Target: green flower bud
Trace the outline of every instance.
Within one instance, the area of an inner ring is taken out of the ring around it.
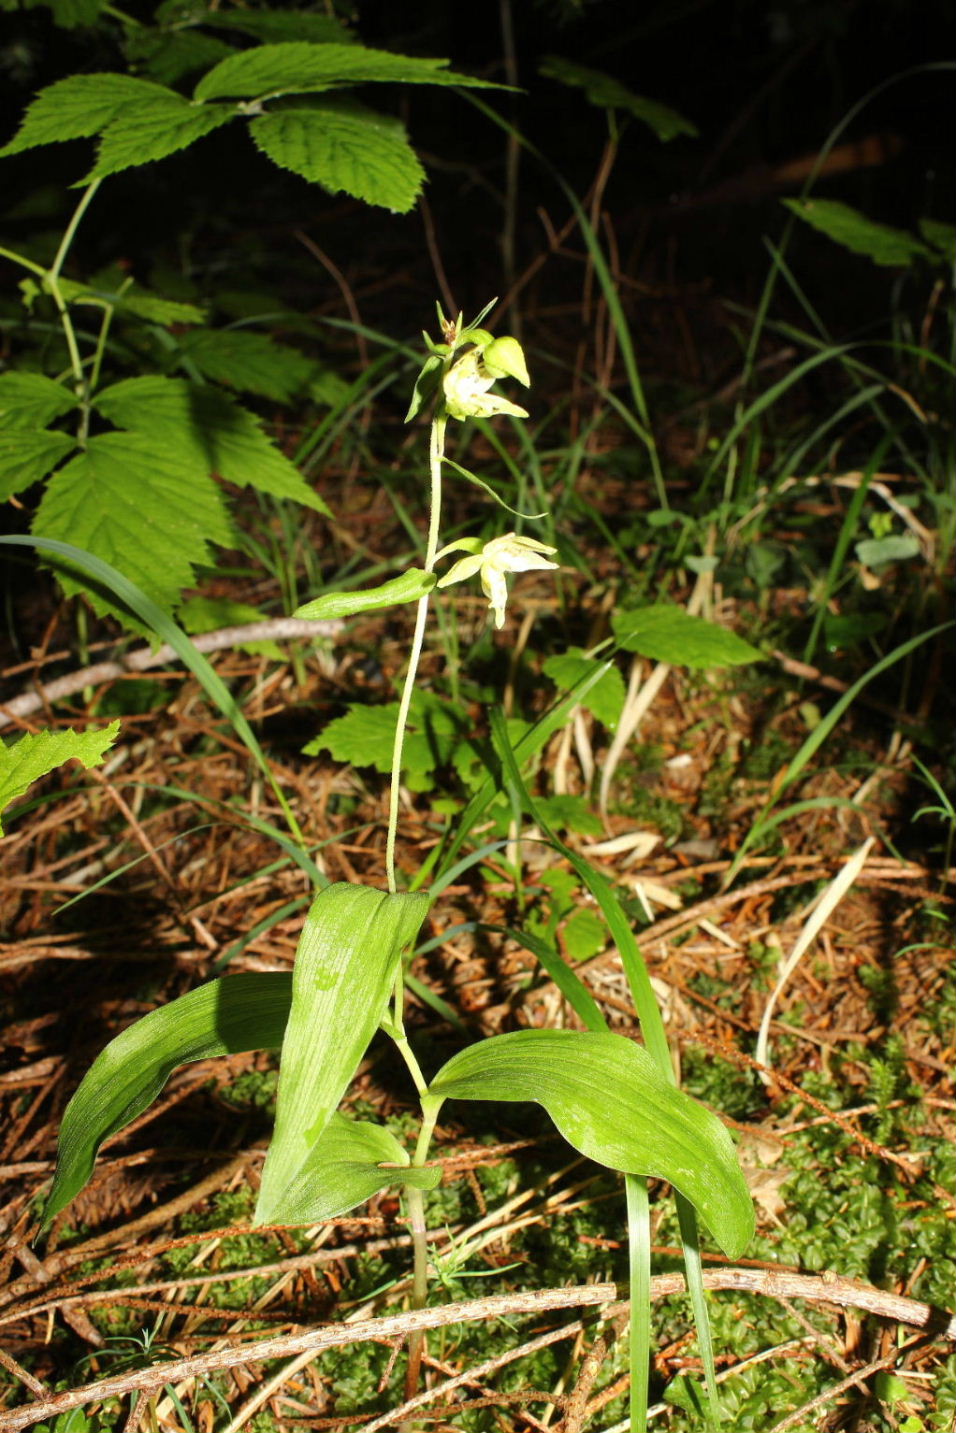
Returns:
[[[510,377],[517,379],[523,386],[530,386],[530,380],[522,347],[514,337],[503,336],[493,340],[484,348],[482,356],[484,365],[490,375],[495,379]]]

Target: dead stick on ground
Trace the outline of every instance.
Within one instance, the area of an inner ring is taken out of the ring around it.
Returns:
[[[0,707],[0,727],[28,717],[55,701],[124,676],[182,660],[174,648],[167,643],[154,650],[148,647],[135,649],[118,660],[102,662],[63,676],[15,698]],[[315,621],[286,617],[232,627],[193,636],[190,641],[200,653],[209,653],[228,649],[252,642],[334,637],[343,630],[345,624],[341,620]]]
[[[51,1399],[0,1414],[1,1433],[10,1433],[79,1406],[242,1365],[295,1356],[310,1349],[317,1353],[347,1344],[400,1337],[410,1332],[481,1319],[498,1319],[521,1313],[539,1314],[554,1309],[613,1304],[607,1311],[612,1316],[622,1312],[618,1287],[612,1283],[495,1296],[370,1320],[354,1325],[328,1325],[299,1334],[272,1338],[129,1372],[62,1393]],[[703,1279],[705,1288],[750,1291],[771,1297],[802,1298],[818,1303],[857,1308],[956,1341],[956,1318],[930,1305],[830,1274],[816,1276],[733,1267],[705,1272]],[[653,1277],[650,1294],[654,1299],[687,1291],[684,1278],[677,1273]]]

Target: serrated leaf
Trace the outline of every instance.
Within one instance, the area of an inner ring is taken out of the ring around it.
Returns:
[[[81,1191],[91,1175],[96,1154],[103,1141],[133,1121],[155,1100],[175,1069],[188,1062],[257,1049],[276,1049],[281,1045],[292,999],[292,976],[286,971],[238,975],[209,982],[149,1013],[114,1038],[99,1055],[68,1104],[60,1129],[55,1179],[44,1209],[45,1226]]]
[[[367,203],[400,213],[412,208],[425,180],[424,170],[408,142],[402,125],[396,120],[378,114],[358,104],[330,103],[319,108],[281,110],[252,120],[250,130],[254,143],[275,163],[334,193],[344,192]]]
[[[305,755],[315,755],[327,749],[336,760],[362,767],[370,766],[384,774],[390,772],[399,706],[397,702],[375,706],[352,704],[346,714],[333,720],[302,750]],[[431,694],[417,691],[412,698],[403,756],[403,768],[413,789],[425,789],[427,779],[437,766],[451,759],[462,735],[460,720],[452,709]]]
[[[736,665],[764,659],[762,653],[732,631],[699,617],[693,616],[677,606],[659,605],[615,613],[612,617],[612,626],[618,646],[654,660],[694,669]]]
[[[87,769],[101,764],[106,751],[116,739],[120,725],[118,719],[105,728],[93,729],[78,733],[71,729],[56,732],[44,731],[24,735],[10,745],[0,744],[0,816],[10,803],[26,793],[31,783],[72,759],[79,760]],[[4,834],[0,820],[0,837]]]
[[[539,73],[561,83],[582,88],[588,101],[601,108],[618,109],[630,114],[651,128],[663,143],[682,134],[694,137],[698,135],[697,127],[671,107],[635,94],[619,81],[602,71],[595,70],[558,56],[547,56],[539,66]]]
[[[626,700],[626,691],[623,679],[617,668],[611,667],[590,687],[582,706],[589,711],[609,730],[615,730]],[[549,657],[544,663],[543,671],[563,691],[568,691],[584,678],[606,665],[596,659],[587,657],[580,648],[570,647],[566,652]]]
[[[188,325],[202,323],[205,317],[204,310],[193,304],[176,300],[170,300],[131,286],[115,297],[116,308],[149,321],[165,326],[172,325]]]
[[[264,1166],[254,1222],[293,1222],[311,1191],[313,1150],[336,1108],[386,1010],[403,951],[416,936],[430,904],[427,895],[391,894],[348,883],[336,883],[321,891],[313,903],[298,945],[293,972],[293,998],[281,1054],[274,1136]]]
[[[32,431],[11,428],[0,433],[0,500],[4,500],[45,477],[77,444],[68,434],[43,430]]]
[[[858,211],[839,201],[812,198],[808,199],[785,199],[781,201],[793,214],[850,251],[864,255],[880,266],[909,266],[915,259],[932,257],[931,251],[921,242],[907,232],[872,221]]]
[[[424,596],[435,587],[437,579],[435,574],[414,567],[376,588],[329,593],[299,607],[293,616],[306,619],[327,619],[344,618],[364,612],[415,601]]]
[[[38,373],[22,371],[0,374],[0,429],[30,429],[41,428],[51,421],[76,407],[78,401],[74,393],[64,385]]]
[[[225,107],[203,107],[193,104],[174,92],[157,87],[158,93],[149,99],[130,104],[103,131],[94,167],[81,183],[85,184],[129,168],[160,160],[189,146],[235,118],[235,111]]]
[[[855,552],[859,561],[866,566],[871,568],[886,564],[910,559],[920,554],[920,544],[914,535],[910,533],[890,534],[881,538],[865,539],[855,544]]]
[[[436,84],[466,87],[498,87],[487,82],[448,70],[449,60],[408,57],[353,44],[294,42],[267,44],[234,55],[223,61],[199,81],[194,92],[194,99],[234,98],[249,99],[293,93],[316,92],[339,86],[375,82]]]
[[[755,1232],[752,1202],[729,1133],[714,1114],[668,1082],[646,1050],[615,1034],[536,1029],[491,1037],[452,1056],[432,1082],[421,1104],[431,1113],[448,1098],[502,1101],[533,1101],[543,1106],[561,1133],[580,1153],[614,1170],[667,1180],[692,1202],[723,1251],[732,1259],[741,1255]]]
[[[204,466],[184,461],[181,451],[164,446],[153,433],[114,432],[92,436],[86,449],[51,478],[31,528],[36,535],[71,542],[118,568],[166,611],[176,605],[182,588],[193,584],[195,565],[209,561],[211,543],[228,544],[233,536],[221,491],[208,476]],[[76,569],[57,565],[64,590],[86,592],[98,612],[116,610]]]
[[[75,75],[56,82],[39,92],[28,108],[17,134],[0,152],[1,157],[38,146],[98,134],[127,107],[173,93],[161,86],[130,76],[104,72],[95,74]]]
[[[589,958],[604,950],[608,941],[607,927],[596,912],[584,906],[574,911],[565,923],[562,934],[565,947],[570,958],[575,963]]]
[[[184,379],[149,375],[122,381],[99,393],[94,402],[101,413],[119,426],[137,429],[181,456],[184,463],[206,474],[213,471],[229,481],[301,503],[326,516],[330,512],[323,499],[310,488],[294,466],[265,436],[256,418],[227,395],[205,385],[196,385]]]
[[[339,1113],[334,1113],[319,1138],[312,1146],[295,1189],[283,1203],[281,1221],[291,1223],[310,1223],[333,1218],[350,1211],[386,1187],[411,1185],[424,1190],[434,1189],[441,1181],[441,1169],[412,1167],[406,1150],[390,1132],[380,1125],[352,1120]]]
[[[280,403],[286,403],[306,392],[319,366],[297,350],[277,343],[266,335],[241,329],[199,331],[182,339],[179,346],[181,356],[196,366],[206,377],[230,387],[255,393]]]

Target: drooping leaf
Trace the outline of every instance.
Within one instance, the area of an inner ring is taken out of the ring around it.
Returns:
[[[660,140],[665,142],[679,135],[697,136],[698,131],[696,126],[671,107],[635,94],[622,83],[606,73],[558,56],[546,56],[539,66],[539,72],[544,76],[566,84],[582,88],[589,102],[601,108],[621,110],[632,115],[652,129]]]
[[[354,44],[317,44],[304,41],[266,44],[238,53],[223,61],[199,81],[194,92],[194,98],[203,101],[218,98],[259,98],[284,94],[321,91],[333,87],[371,82],[448,85],[464,87],[497,87],[488,82],[448,70],[448,60],[403,56]]]
[[[918,258],[931,258],[932,254],[926,245],[907,232],[871,220],[858,211],[840,201],[808,198],[781,200],[790,212],[837,243],[855,253],[865,255],[878,265],[907,267]]]
[[[217,28],[223,28],[250,35],[265,43],[275,43],[287,41],[306,41],[318,44],[356,44],[359,38],[332,16],[309,12],[299,9],[292,11],[237,9],[229,11],[208,9],[200,18],[202,24]]]
[[[426,895],[390,894],[347,883],[335,883],[319,893],[312,905],[298,946],[293,973],[293,999],[281,1054],[275,1131],[263,1171],[255,1217],[257,1223],[293,1221],[309,1193],[312,1152],[336,1108],[385,1012],[404,948],[415,938],[430,904]]]
[[[439,1072],[422,1101],[430,1112],[448,1098],[503,1101],[535,1101],[544,1107],[563,1136],[581,1153],[603,1165],[623,1172],[666,1179],[692,1202],[723,1251],[732,1259],[740,1256],[754,1233],[754,1209],[731,1138],[717,1117],[666,1080],[646,1050],[615,1034],[536,1029],[491,1037],[456,1054]]]
[[[78,759],[87,769],[102,764],[106,750],[116,741],[120,724],[118,719],[105,728],[88,730],[80,733],[71,730],[28,733],[9,745],[0,743],[0,815],[9,804],[24,794],[33,782],[72,759]],[[0,819],[0,837],[4,834]]]
[[[196,106],[176,93],[157,86],[158,94],[125,107],[103,132],[94,167],[82,182],[86,183],[135,166],[157,161],[189,146],[235,118],[235,111],[221,106]]]
[[[182,589],[193,584],[195,565],[209,560],[211,543],[228,545],[233,535],[221,490],[196,461],[185,462],[182,453],[161,443],[155,434],[140,432],[111,432],[92,436],[86,448],[50,479],[34,520],[33,531],[38,536],[68,541],[105,560],[131,578],[145,594],[167,610],[175,606]],[[91,588],[84,575],[69,567],[59,567],[61,581],[68,592],[86,591],[97,611],[114,611],[113,603]]]
[[[207,329],[192,333],[180,340],[180,354],[206,377],[229,387],[254,393],[281,403],[286,403],[306,392],[311,382],[320,372],[319,365],[294,348],[276,342],[266,334],[232,328],[219,330]]]
[[[414,567],[376,588],[329,593],[299,607],[293,615],[305,619],[322,619],[345,618],[359,613],[416,601],[433,589],[437,580],[435,574]]]
[[[353,1120],[334,1112],[323,1132],[311,1147],[299,1179],[282,1204],[281,1223],[309,1223],[336,1217],[353,1209],[386,1187],[412,1185],[423,1190],[433,1190],[441,1181],[441,1169],[411,1167],[407,1150],[381,1125]]]
[[[104,72],[70,76],[41,90],[28,108],[17,134],[0,152],[1,157],[41,145],[94,135],[100,132],[127,107],[173,93],[162,86],[127,75]]]
[[[582,705],[588,710],[609,730],[614,730],[620,717],[626,697],[625,685],[621,674],[616,667],[610,667],[602,673],[590,688]],[[586,676],[607,665],[594,658],[588,658],[580,648],[572,647],[563,652],[550,657],[544,663],[543,670],[562,691],[568,691]]]
[[[406,212],[412,207],[424,183],[424,171],[399,121],[352,102],[330,100],[320,107],[280,110],[252,120],[249,131],[257,147],[276,163],[335,194],[342,192],[392,212]]]
[[[94,402],[101,413],[119,426],[138,430],[180,457],[184,463],[205,473],[214,472],[229,481],[301,503],[327,516],[328,505],[306,483],[297,470],[265,436],[257,419],[229,396],[207,386],[194,384],[184,379],[150,375],[124,380],[100,392]]]
[[[612,625],[617,643],[623,648],[654,660],[691,668],[707,668],[741,664],[762,660],[762,653],[736,634],[719,625],[689,614],[680,607],[668,605],[657,605],[615,613],[612,618]]]
[[[65,433],[43,430],[31,431],[15,428],[0,432],[0,500],[4,500],[45,477],[76,445],[74,439]]]
[[[54,419],[64,414],[77,405],[77,398],[70,388],[41,374],[24,371],[0,373],[0,429],[28,429],[41,428]]]
[[[132,1122],[156,1099],[174,1069],[187,1062],[258,1049],[276,1049],[281,1044],[291,1004],[292,976],[284,971],[241,975],[214,980],[149,1013],[114,1038],[99,1055],[69,1102],[61,1124],[55,1179],[43,1213],[45,1226],[76,1196],[88,1181],[100,1143]]]

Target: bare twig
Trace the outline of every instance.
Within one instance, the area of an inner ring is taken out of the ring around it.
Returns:
[[[0,707],[0,727],[29,717],[49,704],[90,687],[98,686],[129,674],[180,661],[180,656],[170,644],[163,644],[157,650],[147,647],[135,649],[118,660],[98,663],[82,670],[65,675],[11,700]],[[226,628],[191,637],[192,645],[202,654],[233,648],[249,642],[307,639],[311,637],[334,637],[343,630],[343,621],[314,621],[285,617]]]
[[[242,1365],[296,1356],[310,1349],[316,1354],[351,1343],[389,1340],[417,1331],[470,1321],[499,1319],[521,1313],[538,1314],[548,1311],[585,1306],[608,1305],[606,1316],[615,1316],[625,1310],[617,1285],[605,1283],[561,1289],[549,1289],[500,1295],[367,1320],[360,1323],[327,1325],[298,1334],[267,1339],[135,1370],[61,1393],[54,1398],[0,1414],[1,1433],[10,1433],[79,1406]],[[755,1292],[769,1297],[802,1298],[818,1303],[857,1308],[956,1342],[956,1317],[927,1304],[828,1273],[818,1276],[736,1267],[707,1271],[703,1277],[705,1288]],[[687,1291],[682,1274],[657,1275],[651,1282],[651,1297],[655,1299]]]

